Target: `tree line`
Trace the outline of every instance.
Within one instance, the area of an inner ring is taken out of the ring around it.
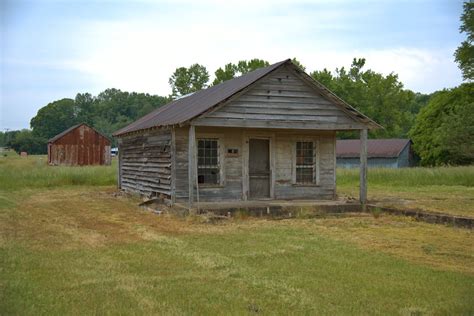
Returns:
[[[341,98],[385,128],[369,132],[369,138],[411,138],[414,143],[414,148],[421,158],[421,163],[425,165],[456,164],[470,164],[474,162],[474,85],[471,81],[474,77],[474,49],[472,43],[474,39],[474,3],[465,3],[461,21],[460,31],[467,34],[467,38],[455,52],[455,60],[458,64],[466,82],[454,89],[446,89],[429,94],[416,93],[404,87],[397,74],[393,73],[386,75],[365,68],[366,60],[362,58],[354,58],[349,68],[341,67],[331,71],[327,69],[313,71],[308,74]],[[190,66],[177,68],[169,78],[169,82],[172,92],[170,96],[162,96],[108,89],[93,97],[90,93],[78,93],[74,99],[66,98],[52,102],[40,109],[30,122],[31,130],[0,132],[0,146],[10,146],[18,151],[27,151],[33,154],[45,153],[47,140],[73,125],[84,122],[110,137],[113,132],[127,125],[142,116],[172,100],[223,82],[260,68],[268,66],[269,62],[262,59],[250,59],[227,64],[214,71],[214,80],[210,83],[210,76],[206,67],[197,63]],[[349,138],[356,137],[355,133],[340,133],[340,138]],[[305,66],[294,58],[292,62],[305,71]]]

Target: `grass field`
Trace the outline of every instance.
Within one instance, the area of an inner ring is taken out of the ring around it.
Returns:
[[[382,215],[377,218],[367,215],[353,214],[341,218],[299,219],[276,221],[262,219],[230,220],[217,224],[207,224],[199,217],[178,218],[171,216],[157,216],[139,209],[135,199],[117,195],[114,188],[115,174],[113,167],[71,168],[46,167],[41,157],[18,158],[8,157],[0,162],[0,315],[73,314],[381,314],[416,315],[447,314],[474,314],[474,239],[472,231],[417,222],[407,218]],[[350,194],[351,178],[339,175],[340,186]],[[471,185],[460,185],[453,181],[448,187],[461,187],[470,192]],[[399,185],[414,188],[430,186],[424,185]],[[386,191],[390,192],[398,186],[390,185]],[[442,189],[437,196],[443,197]]]
[[[368,196],[369,202],[384,206],[419,209],[450,214],[474,217],[474,166],[466,167],[411,168],[399,169],[368,169]],[[358,169],[339,169],[337,173],[337,189],[340,196],[358,197]]]

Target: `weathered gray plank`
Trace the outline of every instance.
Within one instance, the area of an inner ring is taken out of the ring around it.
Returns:
[[[119,165],[120,173],[120,182],[123,189],[127,191],[131,191],[150,196],[164,194],[167,198],[171,198],[171,146],[171,134],[170,130],[156,130],[142,134],[127,136],[120,138],[120,151],[119,149],[120,161]]]
[[[360,200],[361,204],[365,207],[367,200],[367,133],[367,129],[364,129],[360,131]]]

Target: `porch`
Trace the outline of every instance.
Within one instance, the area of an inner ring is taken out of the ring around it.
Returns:
[[[291,217],[308,214],[326,214],[350,212],[358,212],[362,211],[361,205],[359,201],[349,201],[342,199],[336,200],[240,200],[196,203],[190,208],[188,203],[176,203],[172,206],[178,211],[201,213],[206,213],[211,212],[216,214],[228,216],[240,212],[256,216],[286,216]]]

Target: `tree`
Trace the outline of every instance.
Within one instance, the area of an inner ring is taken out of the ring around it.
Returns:
[[[209,73],[205,67],[196,63],[192,65],[188,68],[184,67],[177,68],[169,79],[169,83],[172,89],[172,97],[174,98],[178,97],[206,88],[209,80]]]
[[[264,60],[254,58],[248,61],[244,60],[238,61],[237,64],[230,63],[225,65],[224,68],[218,68],[215,72],[215,78],[212,85],[215,85],[242,75],[251,71],[261,68],[269,66],[269,62]]]
[[[215,78],[212,84],[216,85],[225,81],[235,78],[237,73],[238,73],[238,68],[235,64],[229,63],[224,66],[224,68],[225,69],[219,68],[215,71]]]
[[[449,164],[462,165],[474,163],[474,83],[465,83],[458,87],[448,90],[443,90],[435,93],[426,106],[422,108],[416,119],[415,124],[411,130],[410,135],[414,143],[414,147],[421,158],[421,163],[425,165],[434,165]]]
[[[261,59],[260,59],[255,58],[248,61],[244,60],[239,61],[237,65],[237,69],[240,74],[241,75],[255,70],[261,68],[269,66],[269,62]]]
[[[111,137],[112,133],[121,128],[129,124],[140,117],[147,114],[158,107],[167,103],[171,100],[166,97],[133,92],[131,93],[122,91],[118,89],[107,89],[95,96],[88,93],[77,93],[75,100],[69,99],[64,99],[52,102],[39,110],[37,114],[31,121],[31,126],[35,135],[47,139],[52,137],[72,126],[79,123],[86,123],[108,136]]]
[[[300,62],[295,58],[292,59],[293,64],[294,64],[299,67],[302,71],[306,71],[306,67]]]
[[[467,39],[461,43],[455,52],[455,61],[459,64],[459,68],[461,69],[463,76],[465,80],[474,80],[474,44],[473,46],[474,38],[474,2],[468,1],[470,2],[465,2],[463,6],[464,10],[461,16],[461,20],[460,33],[466,33]]]
[[[47,151],[47,139],[36,135],[30,130],[24,129],[15,134],[15,138],[10,142],[10,147],[14,149],[17,153],[24,151],[30,154],[45,154]]]
[[[133,92],[131,93],[122,91],[118,89],[107,89],[94,98],[93,107],[93,122],[92,126],[109,137],[117,130],[127,125],[157,108],[169,102],[170,99],[160,96]]]
[[[18,130],[8,130],[4,132],[0,132],[0,147],[9,147],[11,146],[11,142],[15,139],[16,135],[21,131]]]
[[[78,93],[75,98],[74,103],[74,114],[76,117],[78,122],[85,123],[91,125],[93,124],[94,112],[94,97],[89,93]]]
[[[39,137],[48,139],[54,136],[68,128],[78,123],[77,112],[74,101],[75,100],[65,98],[60,100],[52,102],[39,110],[36,116],[31,119],[30,124],[34,134]]]
[[[341,98],[354,107],[383,126],[385,128],[369,132],[371,137],[406,137],[409,130],[414,120],[415,114],[411,112],[417,107],[415,94],[409,90],[405,90],[397,75],[392,73],[385,76],[369,69],[364,71],[365,62],[365,58],[354,58],[351,67],[347,70],[343,67],[336,70],[334,75],[326,69],[319,71],[315,71],[311,73],[312,77],[323,84]],[[356,135],[350,134],[342,134],[343,137],[351,137]]]

